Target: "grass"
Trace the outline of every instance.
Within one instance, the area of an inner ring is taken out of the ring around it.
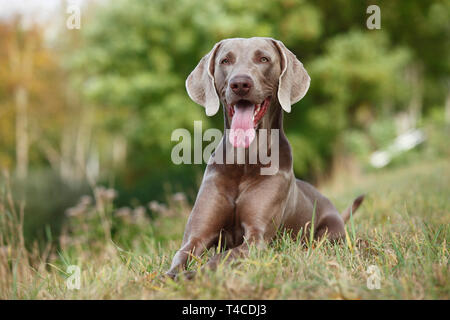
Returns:
[[[292,239],[286,234],[281,234],[266,250],[251,249],[250,256],[233,265],[221,265],[217,271],[200,273],[194,280],[160,281],[158,276],[169,268],[170,261],[180,244],[184,226],[191,207],[179,193],[168,200],[168,206],[154,202],[150,204],[152,212],[158,212],[158,218],[149,219],[145,208],[113,208],[111,203],[115,195],[113,190],[96,189],[95,199],[83,198],[77,206],[67,211],[69,218],[57,245],[26,247],[22,232],[23,221],[29,213],[13,205],[13,196],[6,185],[0,198],[0,299],[450,299],[449,257],[450,215],[450,162],[441,161],[371,174],[355,181],[340,179],[341,183],[324,186],[321,190],[332,199],[339,209],[345,208],[355,196],[365,191],[368,195],[362,206],[347,225],[348,241],[342,245],[335,245],[325,241],[309,241],[305,244]],[[80,266],[80,290],[69,290],[66,283],[70,278],[66,268],[71,265]],[[379,273],[380,289],[369,290],[367,281],[373,279],[373,271],[374,265]],[[212,249],[202,257],[190,262],[190,269],[198,269],[216,249]]]

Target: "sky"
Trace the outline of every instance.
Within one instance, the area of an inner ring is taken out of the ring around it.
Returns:
[[[55,20],[61,12],[65,12],[64,8],[71,4],[80,5],[87,0],[0,0],[0,21],[8,20],[19,14],[19,15],[23,16],[23,22],[25,27],[34,23],[41,24],[48,24]]]
[[[57,11],[59,7],[67,1],[64,0],[0,0],[0,20],[8,20],[18,14],[23,15],[26,21],[32,20],[33,22],[44,23],[50,20],[51,18]]]

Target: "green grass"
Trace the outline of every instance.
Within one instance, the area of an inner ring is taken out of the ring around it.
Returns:
[[[323,241],[309,241],[303,244],[282,233],[266,250],[251,249],[250,256],[232,265],[221,265],[217,271],[200,273],[194,280],[160,281],[159,275],[168,269],[172,257],[179,246],[190,207],[180,195],[169,201],[167,209],[153,203],[153,210],[159,211],[159,218],[150,220],[137,211],[131,212],[127,209],[119,212],[110,205],[113,195],[99,189],[92,204],[86,198],[72,213],[57,246],[25,248],[21,226],[29,213],[19,209],[15,210],[8,189],[3,190],[0,202],[0,299],[450,299],[449,267],[450,205],[450,165],[448,161],[418,164],[405,168],[385,171],[356,179],[342,178],[339,183],[330,184],[321,188],[342,211],[354,197],[362,192],[368,195],[362,206],[347,225],[348,239],[346,244],[336,245]],[[69,290],[66,285],[68,265],[78,265],[81,269],[81,289]],[[372,264],[380,270],[380,289],[371,290],[367,287],[368,269]],[[212,249],[201,258],[190,263],[190,269],[198,269],[216,249]]]

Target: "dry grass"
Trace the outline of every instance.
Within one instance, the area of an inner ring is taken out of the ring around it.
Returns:
[[[259,251],[253,248],[249,257],[232,266],[224,265],[215,272],[200,274],[192,281],[185,280],[160,282],[157,277],[168,268],[170,260],[180,243],[184,226],[190,207],[180,193],[171,199],[166,207],[157,203],[151,203],[152,211],[159,211],[159,217],[151,222],[144,213],[146,208],[113,208],[111,202],[115,195],[112,190],[96,189],[95,199],[83,198],[78,206],[68,211],[68,222],[57,247],[48,245],[44,249],[34,246],[30,249],[25,247],[21,226],[29,213],[15,207],[7,185],[2,192],[0,203],[0,299],[269,299],[450,299],[449,265],[450,207],[450,166],[448,161],[415,166],[368,176],[351,185],[331,185],[322,189],[340,208],[344,208],[354,196],[363,191],[368,193],[368,197],[352,223],[348,224],[349,241],[344,245],[334,245],[325,241],[302,244],[283,234],[266,249]],[[79,290],[69,290],[66,284],[68,265],[78,265],[81,271],[81,286]],[[368,269],[372,264],[380,269],[380,290],[367,289]],[[195,270],[212,254],[212,250],[201,259],[191,263],[190,268]]]

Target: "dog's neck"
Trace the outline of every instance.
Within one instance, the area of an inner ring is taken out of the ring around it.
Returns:
[[[259,124],[256,131],[257,136],[255,140],[259,141],[262,133],[260,129],[266,129],[266,139],[262,141],[267,141],[267,155],[272,155],[273,146],[272,143],[272,130],[278,130],[278,155],[279,153],[278,164],[279,170],[292,173],[292,154],[290,145],[283,131],[283,111],[278,101],[274,101],[268,109],[262,120]],[[231,166],[235,169],[235,174],[240,175],[244,174],[259,175],[261,166],[262,167],[272,166],[272,162],[269,165],[261,163],[259,157],[257,164],[248,164],[249,154],[249,147],[245,151],[246,164],[236,164]],[[221,159],[226,159],[230,150],[235,160],[237,155],[226,134],[224,134],[221,142],[214,153],[214,156],[219,148],[220,150],[220,154],[224,157]],[[226,108],[223,106],[224,114],[224,133],[231,128],[231,119],[228,117]],[[231,170],[230,167],[219,164],[212,163],[213,167],[219,170],[224,170],[224,168],[229,168],[226,170]],[[259,156],[259,143],[256,144],[258,154]],[[226,171],[229,173],[233,171]]]
[[[279,129],[281,133],[282,131],[283,133],[283,114],[282,109],[277,99],[276,101],[272,102],[263,118],[258,127],[258,129]]]

